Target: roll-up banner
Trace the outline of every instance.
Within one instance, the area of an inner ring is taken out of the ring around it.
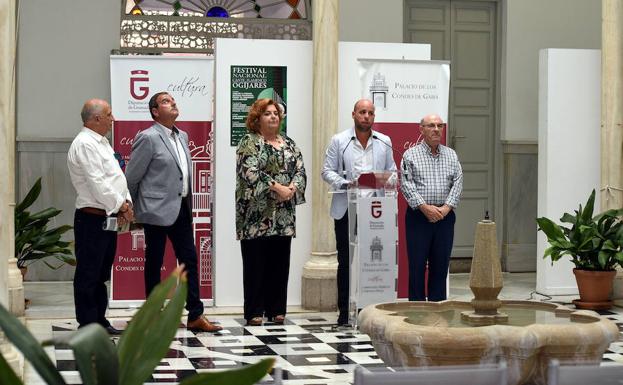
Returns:
[[[399,170],[403,153],[409,148],[421,142],[419,123],[424,116],[433,113],[439,115],[444,122],[448,121],[449,86],[450,80],[450,65],[449,61],[359,59],[359,68],[361,96],[372,100],[375,105],[375,122],[374,129],[387,135],[391,138],[394,150],[394,158]],[[408,259],[407,255],[404,220],[407,204],[404,198],[400,193],[398,202],[399,218],[399,257],[398,280],[398,298],[408,297]],[[442,144],[447,144],[447,128],[442,137]]]
[[[153,125],[148,106],[149,100],[154,93],[166,91],[175,98],[180,114],[175,126],[188,133],[192,165],[193,227],[198,260],[200,296],[204,303],[211,304],[213,296],[212,255],[212,220],[214,179],[212,170],[213,152],[213,138],[212,123],[213,119],[214,61],[206,58],[190,57],[111,56],[111,104],[115,120],[111,142],[123,169],[131,159],[131,146],[137,133]],[[145,241],[142,229],[120,234],[111,279],[111,307],[131,307],[140,305],[145,299],[143,270],[144,266]],[[162,278],[168,276],[177,264],[171,244],[168,240],[161,274]]]

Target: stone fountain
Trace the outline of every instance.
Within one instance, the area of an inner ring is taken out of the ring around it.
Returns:
[[[506,360],[508,371],[508,384],[546,384],[548,363],[552,359],[557,359],[563,364],[598,364],[610,343],[618,339],[619,332],[615,323],[591,311],[574,311],[560,305],[533,301],[499,300],[498,295],[502,288],[502,277],[497,245],[495,223],[485,219],[477,224],[474,252],[470,277],[470,287],[475,296],[471,303],[459,301],[386,303],[368,306],[359,313],[358,323],[360,331],[369,335],[379,357],[389,366],[420,367],[448,365],[473,365],[494,363],[501,359]]]

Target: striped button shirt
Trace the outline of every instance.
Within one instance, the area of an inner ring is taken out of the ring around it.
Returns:
[[[462,184],[463,178],[461,166],[454,150],[440,144],[437,155],[433,155],[432,150],[424,141],[404,152],[401,164],[402,177],[401,184],[401,189],[406,200],[410,207],[414,209],[423,204],[440,205],[446,204],[455,209],[458,205],[462,191]]]

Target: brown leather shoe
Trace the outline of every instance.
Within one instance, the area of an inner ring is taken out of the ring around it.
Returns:
[[[192,331],[203,332],[216,332],[222,330],[222,326],[211,323],[205,316],[201,316],[194,320],[187,322],[187,329]]]
[[[262,325],[263,319],[262,317],[254,317],[250,319],[248,319],[246,325],[249,326],[258,326]]]
[[[271,322],[272,322],[279,325],[283,325],[285,321],[285,315],[276,315],[278,316],[271,317]]]

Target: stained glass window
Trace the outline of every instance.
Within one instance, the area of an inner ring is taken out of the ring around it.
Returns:
[[[122,0],[120,33],[122,53],[205,53],[210,54],[214,52],[214,42],[216,37],[233,38],[302,40],[311,40],[312,36],[310,0]]]
[[[303,0],[126,0],[125,15],[158,15],[193,16],[253,18],[296,19],[308,19],[307,1]]]

